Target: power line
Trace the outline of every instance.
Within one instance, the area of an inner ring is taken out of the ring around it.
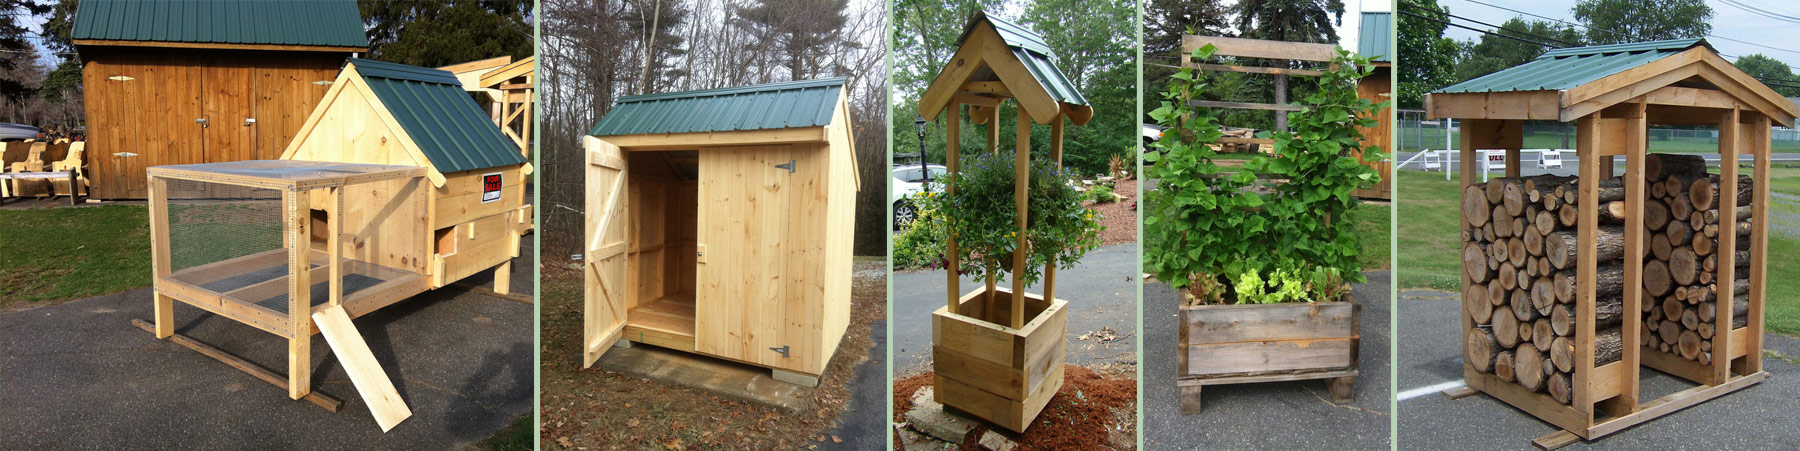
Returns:
[[[1522,11],[1477,0],[1463,0],[1469,2],[1512,12],[1590,30],[1605,32],[1617,36],[1621,36],[1634,41],[1642,41],[1644,38],[1622,32],[1580,24]],[[1775,47],[1741,40],[1709,33],[1705,36],[1774,50],[1800,54],[1800,51]],[[1722,54],[1721,56],[1735,59],[1737,56]]]
[[[1738,8],[1750,13],[1773,19],[1795,23],[1800,23],[1800,18],[1785,15],[1766,10],[1749,4],[1732,0],[1720,0],[1721,2]]]
[[[1447,16],[1453,18],[1494,28],[1499,30],[1511,32],[1517,34],[1531,37],[1560,44],[1565,47],[1573,47],[1578,45],[1569,42],[1543,36],[1511,29],[1455,15],[1446,13]]]
[[[1432,21],[1446,25],[1473,31],[1480,33],[1514,40],[1543,47],[1553,48],[1562,48],[1558,46],[1529,40],[1522,38],[1493,32],[1462,25],[1439,19],[1418,14],[1403,10],[1399,10],[1400,13],[1405,15]]]

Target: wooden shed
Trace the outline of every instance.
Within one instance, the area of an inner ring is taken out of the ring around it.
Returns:
[[[1362,12],[1359,29],[1358,54],[1372,59],[1375,71],[1358,81],[1358,96],[1375,103],[1391,102],[1393,50],[1392,43],[1393,22],[1390,12]],[[1374,117],[1378,119],[1375,127],[1363,130],[1362,148],[1381,147],[1390,155],[1394,152],[1392,137],[1393,116],[1391,103],[1387,107],[1380,109]],[[1378,199],[1392,199],[1392,160],[1365,161],[1360,150],[1356,156],[1363,164],[1376,170],[1381,181],[1371,188],[1355,190],[1352,194],[1358,197]]]
[[[1461,172],[1464,238],[1462,337],[1465,341],[1464,381],[1472,393],[1485,393],[1563,429],[1536,440],[1544,449],[1597,438],[1763,381],[1769,376],[1762,367],[1768,232],[1771,126],[1793,126],[1797,106],[1720,57],[1704,40],[1690,39],[1555,49],[1528,63],[1428,93],[1425,106],[1429,117],[1461,119]],[[1518,178],[1525,120],[1575,122],[1580,174],[1572,180],[1549,177]],[[1724,164],[1713,175],[1699,156],[1652,153],[1647,129],[1657,124],[1716,128],[1720,161],[1737,162],[1752,155],[1754,177],[1740,177],[1739,164]],[[1686,380],[1696,385],[1654,400],[1640,401],[1640,365]],[[1507,178],[1478,184],[1477,150],[1504,150]],[[1532,288],[1507,288],[1516,273],[1523,282],[1533,266],[1539,267]],[[1717,258],[1710,270],[1699,270],[1686,249]],[[1614,178],[1614,156],[1625,156],[1623,176]],[[1537,208],[1536,221],[1514,221]],[[1703,276],[1686,281],[1681,272]]]
[[[616,342],[647,344],[771,368],[776,379],[815,386],[849,325],[855,196],[859,188],[845,78],[831,78],[742,87],[624,97],[582,140],[587,162],[585,274],[584,366],[590,366]]]
[[[1027,293],[1023,278],[1014,278],[1010,288],[998,287],[992,271],[984,284],[961,294],[956,236],[948,239],[946,307],[933,311],[934,400],[987,420],[1005,429],[1022,432],[1031,425],[1063,384],[1068,315],[1067,301],[1056,298],[1056,263],[1053,258],[1045,264],[1042,295]],[[922,117],[936,118],[942,112],[946,118],[946,161],[949,174],[960,173],[959,140],[963,105],[968,105],[972,122],[986,125],[986,151],[999,152],[999,136],[1004,123],[998,112],[1008,99],[1016,103],[1015,167],[1016,249],[1027,248],[1028,188],[1030,181],[1032,123],[1049,125],[1049,158],[1061,169],[1065,124],[1086,125],[1095,113],[1073,82],[1054,64],[1057,58],[1041,36],[1027,28],[979,12],[971,19],[958,39],[958,49],[922,95],[917,108]],[[1025,252],[1015,252],[1010,272],[1019,275],[1026,270]],[[953,195],[958,187],[952,183],[945,190]]]
[[[85,0],[80,3],[71,37],[81,58],[89,146],[87,172],[92,197],[106,199],[147,198],[146,167],[164,165],[277,158],[327,89],[334,73],[348,56],[368,49],[357,4],[348,0],[293,1],[194,0],[178,1]]]
[[[533,169],[514,145],[465,92],[457,78],[448,71],[361,59],[350,59],[282,154],[280,159],[412,166],[423,167],[432,186],[426,228],[432,235],[427,271],[432,288],[442,287],[489,268],[495,268],[495,291],[508,292],[511,260],[519,255],[520,236],[534,226],[531,207],[525,204],[526,178]]]

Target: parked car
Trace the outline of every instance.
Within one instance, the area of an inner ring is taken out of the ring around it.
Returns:
[[[0,123],[0,141],[15,141],[40,138],[43,131],[41,128],[23,124],[7,123]]]
[[[916,164],[893,166],[890,187],[890,200],[894,210],[893,227],[898,230],[918,218],[918,213],[911,199],[914,195],[925,191],[927,170],[932,177],[932,191],[941,191],[941,183],[936,181],[949,172],[945,166],[934,164],[921,165]]]

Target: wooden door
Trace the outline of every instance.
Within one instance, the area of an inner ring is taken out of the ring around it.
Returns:
[[[804,351],[799,340],[790,339],[792,325],[805,323],[799,318],[812,313],[788,309],[786,264],[794,244],[787,241],[792,210],[789,188],[794,177],[795,152],[789,145],[700,150],[699,164],[698,256],[696,299],[696,348],[698,352],[772,367],[791,368]]]
[[[628,291],[632,281],[628,280],[629,212],[626,159],[619,148],[593,137],[585,137],[583,146],[586,153],[586,224],[584,258],[584,367],[589,367],[619,339],[626,320]]]
[[[254,127],[245,120],[253,118],[251,87],[252,83],[251,69],[244,62],[245,55],[234,53],[223,53],[211,58],[210,63],[203,69],[202,116],[206,121],[202,126],[204,148],[201,162],[227,162],[260,159],[278,159],[282,149],[275,149],[272,156],[263,149],[258,149],[254,139]]]
[[[106,52],[98,54],[105,60],[92,62],[84,69],[84,83],[88,88],[90,138],[93,146],[87,153],[93,197],[105,199],[148,198],[146,168],[160,165],[197,163],[201,152],[200,125],[193,120],[200,117],[201,62],[192,56],[163,52]]]

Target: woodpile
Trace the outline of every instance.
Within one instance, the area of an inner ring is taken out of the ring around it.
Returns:
[[[1465,338],[1465,356],[1473,368],[1534,392],[1545,392],[1560,403],[1569,404],[1576,349],[1577,258],[1581,252],[1595,252],[1595,366],[1605,365],[1621,359],[1624,279],[1625,218],[1642,213],[1645,229],[1641,344],[1708,364],[1711,356],[1717,291],[1725,288],[1737,293],[1731,313],[1735,327],[1742,326],[1747,312],[1749,207],[1739,208],[1734,217],[1721,221],[1717,201],[1720,189],[1737,189],[1739,206],[1749,205],[1750,177],[1740,177],[1735,187],[1706,172],[1705,161],[1698,156],[1652,154],[1646,161],[1647,198],[1641,213],[1626,210],[1624,181],[1614,176],[1600,180],[1596,191],[1599,225],[1594,249],[1580,249],[1577,238],[1579,187],[1577,178],[1551,175],[1494,179],[1466,187],[1462,193],[1463,231],[1462,263],[1472,282],[1463,295],[1465,311],[1476,325]],[[1719,242],[1736,237],[1734,282],[1718,281]]]

